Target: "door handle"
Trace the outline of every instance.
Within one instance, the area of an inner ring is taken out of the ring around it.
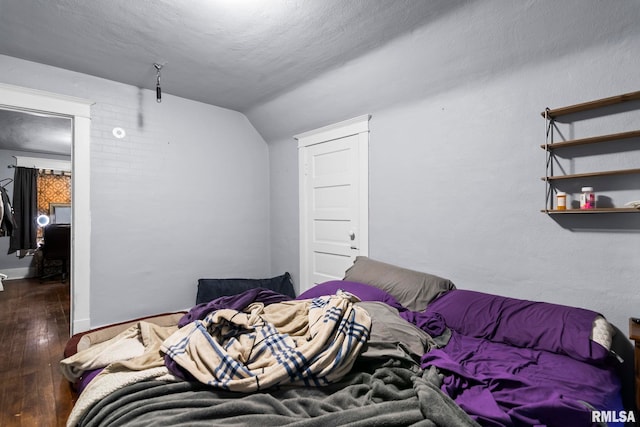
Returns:
[[[352,229],[350,232],[349,230],[349,236],[351,241],[355,240],[355,233]]]

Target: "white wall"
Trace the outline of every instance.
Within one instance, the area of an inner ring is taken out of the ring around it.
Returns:
[[[640,19],[640,5],[634,2],[507,2],[477,2],[411,34],[249,111],[248,116],[268,141],[270,152],[272,216],[272,267],[292,269],[297,278],[298,256],[294,236],[298,236],[296,144],[291,135],[370,112],[370,254],[373,258],[448,277],[460,288],[579,306],[600,311],[623,330],[640,305],[637,281],[640,274],[640,214],[623,214],[555,219],[539,212],[544,202],[544,151],[538,146],[544,142],[544,122],[539,113],[546,107],[557,107],[638,90],[637,70],[640,66],[640,29],[632,24]],[[630,174],[624,182],[626,193],[609,193],[619,205],[630,199],[640,199],[640,177]],[[631,114],[611,117],[610,123],[640,130],[640,109]],[[629,163],[640,165],[640,156],[637,150],[606,161],[623,169]],[[565,133],[613,132],[604,125],[582,124],[569,129]],[[485,63],[475,57],[479,48],[494,61]]]
[[[299,236],[298,165],[297,141],[292,138],[269,145],[269,158],[271,209],[270,223],[271,237],[271,253],[276,255],[271,258],[271,266],[273,275],[286,271],[290,272],[299,294]]]
[[[155,102],[155,93],[119,83],[0,55],[1,82],[94,100],[91,128],[91,325],[95,326],[152,313],[188,308],[195,302],[197,279],[203,277],[267,277],[270,272],[269,245],[268,152],[264,141],[241,113],[171,96],[167,87],[161,104]],[[125,129],[127,137],[117,140],[111,132],[115,126]]]

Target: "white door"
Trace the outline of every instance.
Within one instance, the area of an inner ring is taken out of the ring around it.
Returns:
[[[361,126],[354,128],[352,121],[339,123],[331,127],[310,132],[298,137],[301,145],[299,154],[300,168],[300,265],[300,292],[304,291],[316,284],[331,280],[343,279],[346,270],[351,266],[356,256],[368,254],[368,186],[367,180],[368,138],[368,115],[359,122],[366,118],[366,131],[360,132]]]

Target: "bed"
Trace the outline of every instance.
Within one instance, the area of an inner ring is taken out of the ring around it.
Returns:
[[[579,308],[510,298],[457,288],[447,279],[359,256],[342,280],[325,282],[295,297],[288,274],[263,282],[200,279],[195,306],[186,312],[168,313],[82,333],[69,340],[61,366],[63,373],[81,392],[68,421],[69,426],[171,425],[302,426],[551,426],[634,425],[633,395],[627,395],[630,343],[598,313]]]

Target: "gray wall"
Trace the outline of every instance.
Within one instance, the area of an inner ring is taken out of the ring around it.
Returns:
[[[93,325],[191,305],[195,295],[195,279],[204,276],[263,276],[289,270],[298,278],[298,206],[296,133],[367,113],[372,114],[370,160],[370,254],[374,258],[449,277],[461,288],[576,305],[600,311],[625,330],[627,316],[637,315],[640,242],[638,216],[603,216],[588,224],[579,219],[561,223],[539,212],[543,202],[543,122],[538,113],[546,106],[559,106],[637,90],[637,73],[640,63],[640,3],[629,1],[510,2],[491,0],[470,3],[430,24],[246,112],[262,139],[242,114],[165,95],[162,105],[156,104],[152,94],[130,86],[0,56],[0,72],[3,82],[92,99],[92,211],[91,316]],[[113,126],[124,127],[129,137],[120,141],[111,136]],[[638,117],[614,120],[639,129]],[[618,195],[620,202],[632,196]]]
[[[161,105],[155,102],[155,93],[118,83],[0,55],[0,73],[3,82],[92,100],[91,145],[91,278],[90,309],[92,326],[164,311],[189,308],[195,301],[197,279],[201,277],[264,277],[270,274],[269,241],[268,151],[264,141],[245,117],[240,113],[171,96],[167,87]],[[126,130],[126,139],[115,139],[111,130],[117,126]]]
[[[270,144],[272,263],[274,270],[291,269],[298,278],[297,160],[294,134],[370,112],[370,257],[451,278],[458,287],[517,297],[574,305],[599,311],[625,331],[629,316],[638,315],[640,296],[637,286],[640,275],[640,214],[623,214],[555,219],[539,212],[544,203],[544,151],[538,146],[544,143],[544,122],[540,115],[542,110],[638,90],[640,51],[640,5],[636,2],[534,2],[525,7],[519,2],[479,1],[389,44],[284,95],[252,109],[246,114]],[[640,112],[616,115],[604,121],[584,122],[563,128],[564,135],[576,137],[640,128]],[[600,193],[611,197],[618,206],[629,200],[640,200],[640,176],[631,174],[622,181],[623,193],[600,187]],[[637,149],[606,160],[606,167],[599,164],[603,157],[591,161],[597,169],[639,167],[640,157]],[[484,64],[477,56],[479,50],[490,56],[494,62]]]

